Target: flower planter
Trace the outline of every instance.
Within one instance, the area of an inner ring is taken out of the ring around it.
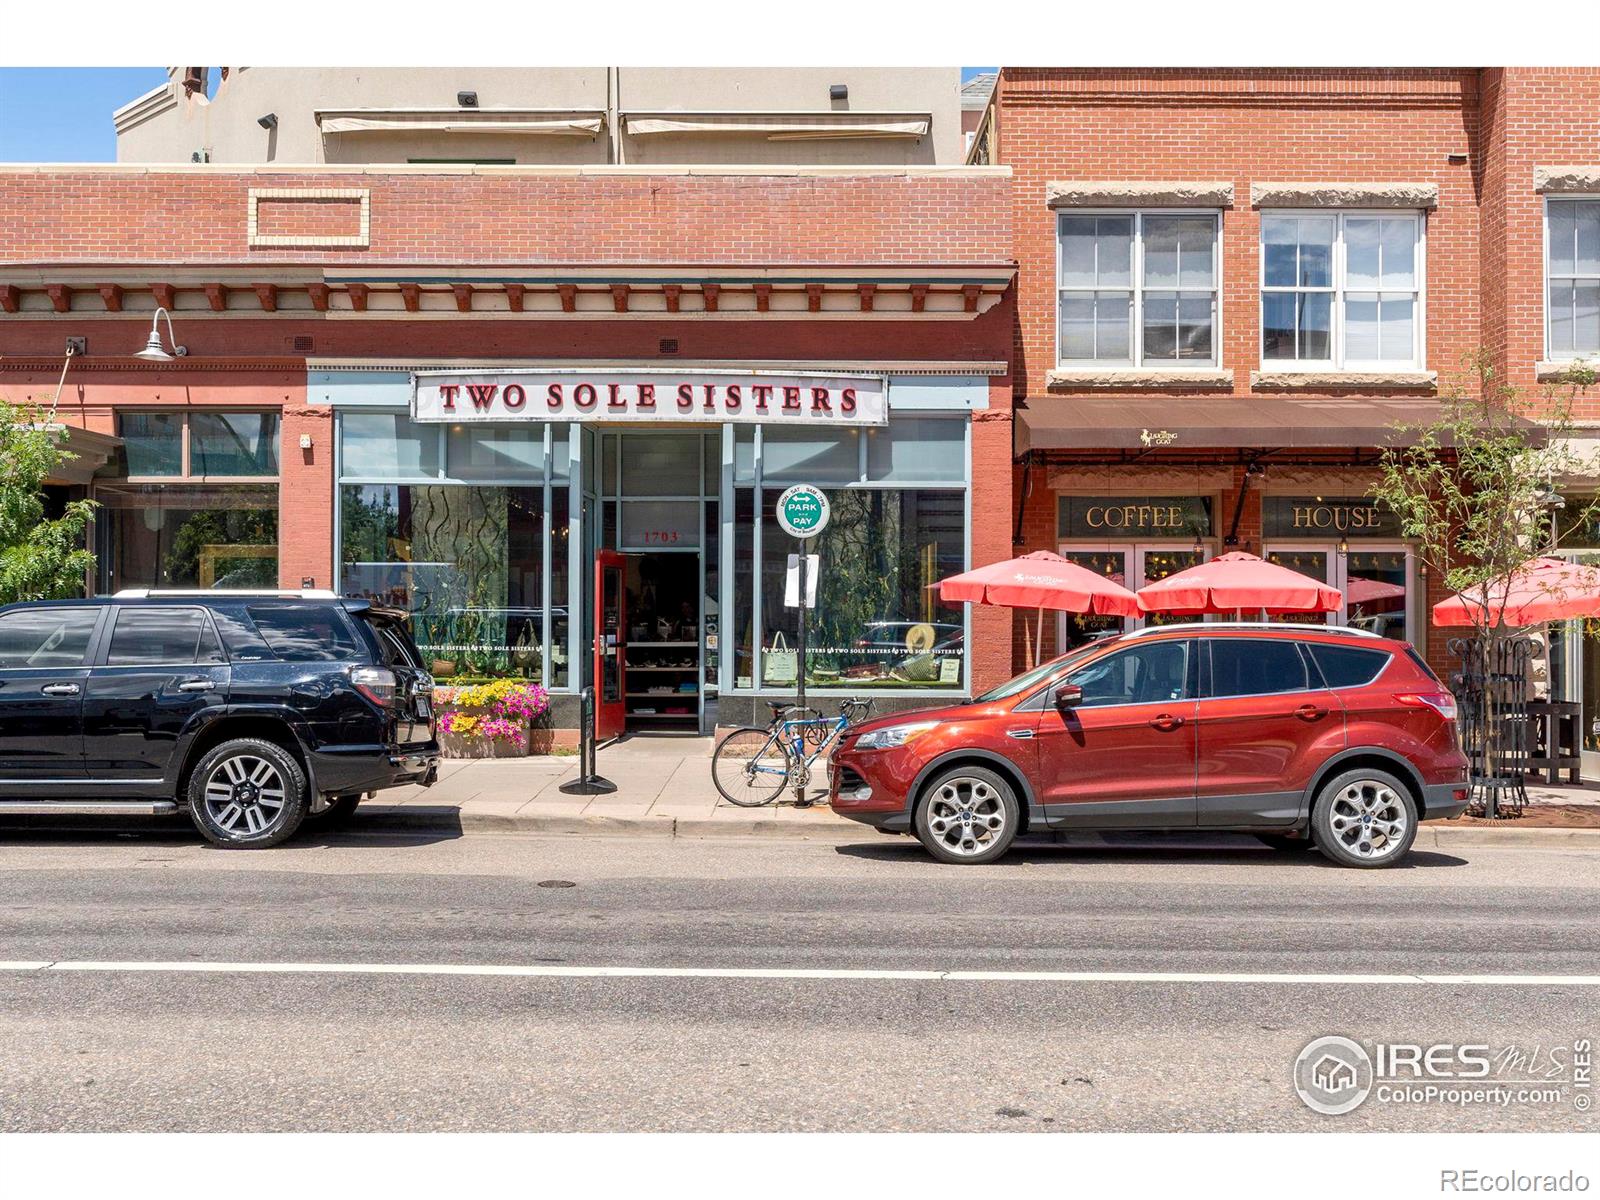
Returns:
[[[550,753],[555,735],[548,718],[548,701],[541,689],[536,689],[537,699],[530,700],[526,695],[492,698],[486,703],[457,703],[457,697],[483,698],[485,687],[440,686],[434,689],[433,702],[438,718],[438,738],[442,755],[447,758],[476,759],[517,758]]]

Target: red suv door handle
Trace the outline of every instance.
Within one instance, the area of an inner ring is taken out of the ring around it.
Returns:
[[[1306,720],[1318,719],[1327,714],[1328,708],[1308,703],[1300,705],[1295,711],[1297,716]]]
[[[1149,724],[1158,730],[1169,731],[1179,728],[1184,722],[1184,718],[1168,714],[1162,714],[1150,719]]]

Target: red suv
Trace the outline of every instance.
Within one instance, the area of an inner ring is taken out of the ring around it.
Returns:
[[[1158,626],[1092,642],[960,705],[878,718],[851,728],[832,757],[830,802],[834,811],[889,832],[913,832],[933,856],[950,863],[989,863],[1005,853],[1019,832],[1081,829],[1202,829],[1252,832],[1281,847],[1315,845],[1333,861],[1352,867],[1391,866],[1407,854],[1422,818],[1458,816],[1467,806],[1466,760],[1458,745],[1454,699],[1411,646],[1348,628],[1206,623]]]

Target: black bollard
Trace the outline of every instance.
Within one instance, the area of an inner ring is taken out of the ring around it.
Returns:
[[[617,789],[615,784],[597,774],[597,746],[595,734],[595,694],[593,686],[582,689],[580,704],[579,774],[577,778],[558,786],[562,793],[572,795],[593,795],[614,793]]]

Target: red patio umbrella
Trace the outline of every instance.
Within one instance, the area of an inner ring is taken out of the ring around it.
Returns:
[[[1337,611],[1343,599],[1338,589],[1290,569],[1268,562],[1252,554],[1232,552],[1191,567],[1142,588],[1136,595],[1144,611],[1192,615],[1218,614],[1260,609],[1273,613]]]
[[[1434,623],[1439,626],[1502,625],[1523,627],[1551,621],[1600,616],[1600,568],[1543,556],[1529,561],[1506,577],[1442,600],[1432,610]]]
[[[940,581],[940,597],[947,602],[967,602],[1037,610],[1035,639],[1028,649],[1030,662],[1035,660],[1041,634],[1043,609],[1116,616],[1138,616],[1140,609],[1136,595],[1120,584],[1049,551],[1040,551],[975,569]]]

